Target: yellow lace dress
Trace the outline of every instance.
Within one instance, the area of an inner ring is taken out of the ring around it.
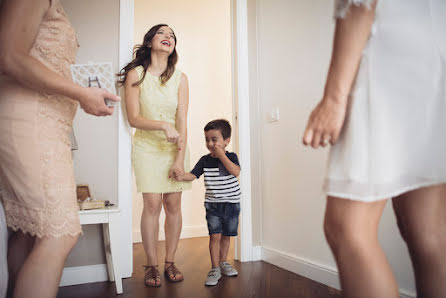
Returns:
[[[133,137],[132,155],[132,159],[136,182],[138,192],[149,193],[165,193],[180,192],[191,188],[191,182],[179,182],[172,178],[169,178],[168,172],[176,157],[178,150],[176,144],[167,142],[165,135],[163,131],[150,131],[137,129]],[[143,117],[153,120],[165,121],[175,126],[176,114],[178,103],[178,90],[181,78],[181,71],[176,69],[171,78],[162,87],[159,78],[147,72],[144,81],[139,85],[140,91],[139,102],[140,112]],[[190,171],[188,146],[186,146],[184,168],[186,172]],[[143,67],[141,65],[135,69],[140,77],[142,77]]]
[[[76,191],[69,135],[77,107],[77,102],[65,97],[42,93],[27,88],[4,75],[0,75],[0,196],[4,206],[7,225],[14,230],[20,230],[39,237],[50,236],[75,235],[81,233],[76,196]],[[71,78],[69,65],[74,63],[78,45],[75,32],[65,14],[59,0],[53,0],[40,26],[38,34],[29,53],[50,69],[67,78]]]

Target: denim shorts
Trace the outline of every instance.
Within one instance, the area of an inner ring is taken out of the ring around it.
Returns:
[[[230,203],[226,202],[218,203],[213,203],[205,202],[206,213],[206,217],[209,233],[209,235],[214,234],[218,234],[220,233],[225,236],[238,236],[238,225],[240,210],[240,203]]]

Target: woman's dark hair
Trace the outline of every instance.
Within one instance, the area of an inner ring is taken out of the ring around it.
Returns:
[[[153,38],[161,27],[165,26],[169,26],[165,24],[159,24],[152,27],[144,36],[143,43],[135,46],[134,51],[134,59],[117,74],[118,78],[118,85],[122,86],[125,82],[129,71],[139,66],[143,66],[143,75],[141,79],[137,82],[132,85],[137,86],[141,84],[145,78],[146,74],[148,68],[151,63],[151,42]],[[175,66],[178,60],[178,55],[176,51],[176,47],[177,39],[174,33],[175,46],[174,50],[168,58],[168,62],[166,70],[161,74],[160,79],[161,85],[164,85],[170,78],[173,74],[175,70]]]
[[[207,123],[204,129],[205,133],[206,132],[210,130],[218,130],[220,131],[222,135],[224,140],[226,140],[231,137],[231,126],[227,120],[223,119],[216,119],[218,120],[209,121],[211,122]]]

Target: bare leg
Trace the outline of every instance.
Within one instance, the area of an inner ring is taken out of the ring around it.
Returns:
[[[144,206],[141,218],[141,232],[142,240],[147,259],[147,264],[152,266],[158,264],[157,255],[157,246],[159,230],[159,216],[161,211],[162,205],[162,195],[160,194],[143,193]],[[161,280],[157,278],[156,280],[150,279],[148,281],[149,284],[160,284]]]
[[[332,197],[328,197],[325,216],[324,228],[327,240],[334,255],[339,270],[340,280],[343,291],[343,297],[350,298],[362,297],[363,298],[399,298],[397,283],[383,251],[379,244],[377,234],[378,226],[386,201],[382,201],[367,203]]]
[[[222,235],[221,237],[220,246],[220,262],[226,262],[229,249],[230,245],[230,238],[231,237]]]
[[[166,216],[165,225],[166,249],[166,262],[174,262],[175,258],[175,255],[178,245],[182,228],[181,193],[180,191],[175,193],[169,193],[163,195],[163,204]],[[181,273],[176,275],[171,275],[171,279],[181,280],[183,277]]]
[[[212,268],[216,268],[219,267],[220,259],[220,248],[221,238],[221,234],[211,234],[210,236],[209,249],[211,258]]]
[[[408,247],[414,269],[416,281],[418,297],[429,298],[433,298],[446,297],[446,264],[445,260],[446,246],[446,185],[418,189],[399,196],[393,199],[393,206],[401,234]]]
[[[14,290],[14,298],[25,298],[30,297],[41,298],[56,297],[61,276],[65,261],[68,255],[78,240],[78,236],[63,236],[59,237],[50,237],[36,238],[34,246],[19,272]]]
[[[8,292],[7,297],[12,297],[16,281],[21,268],[25,261],[28,256],[31,252],[34,244],[35,238],[28,233],[24,233],[19,230],[19,231],[13,233],[9,239],[8,244],[8,256],[7,254],[8,262],[8,269],[9,275],[8,288]]]

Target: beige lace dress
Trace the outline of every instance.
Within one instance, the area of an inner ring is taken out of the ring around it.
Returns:
[[[0,193],[5,211],[7,225],[14,230],[20,230],[39,237],[48,236],[76,235],[81,232],[76,199],[76,191],[70,145],[69,134],[78,103],[66,97],[42,93],[27,88],[10,78],[0,74]],[[65,77],[70,78],[69,64],[74,63],[78,45],[75,33],[59,1],[53,0],[41,25],[30,54],[52,70]]]

